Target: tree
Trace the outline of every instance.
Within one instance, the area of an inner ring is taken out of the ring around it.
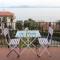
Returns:
[[[18,30],[22,30],[22,23],[24,22],[20,21],[17,21],[16,24],[16,29]]]
[[[29,29],[29,22],[30,21],[26,20],[24,22],[24,28],[28,27]]]
[[[24,21],[24,25],[25,29],[27,26],[29,29],[30,30],[34,30],[38,29],[38,23],[33,20],[30,18],[29,19]]]

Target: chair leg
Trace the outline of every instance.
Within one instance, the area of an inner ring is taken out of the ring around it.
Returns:
[[[25,52],[26,48],[25,48],[21,51],[20,56],[24,53],[22,52]]]
[[[44,49],[40,54],[41,57],[44,53],[45,52],[47,52],[50,57],[50,54],[47,48],[48,47],[44,47]]]
[[[40,56],[39,57],[40,51],[40,50],[41,49],[37,48],[36,53],[39,58]],[[38,52],[39,52],[39,53],[38,54]]]
[[[13,50],[13,49],[7,54],[7,58],[9,55]]]
[[[11,52],[14,51],[17,55],[17,57],[20,57],[19,53],[16,53],[18,52],[14,50],[16,49],[12,49],[7,55],[7,58]]]
[[[17,55],[17,57],[20,57],[20,55],[15,49],[14,51]]]
[[[47,52],[49,57],[51,57],[50,53],[47,48],[46,51]]]
[[[44,48],[44,49],[40,54],[40,56],[42,56],[46,50],[46,48]]]

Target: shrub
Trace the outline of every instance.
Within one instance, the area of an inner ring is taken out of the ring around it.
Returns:
[[[10,37],[13,38],[15,37],[17,30],[12,30],[8,31],[10,32]]]
[[[53,36],[56,37],[60,37],[60,32],[57,32],[53,33]]]

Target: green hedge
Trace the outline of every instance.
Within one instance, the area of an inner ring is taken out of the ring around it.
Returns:
[[[54,32],[53,35],[53,37],[60,37],[60,32]],[[48,34],[48,32],[40,32],[42,36],[47,36]]]
[[[52,39],[55,41],[59,41],[60,43],[60,37],[53,37]]]
[[[54,30],[54,32],[60,32],[60,30]]]
[[[60,41],[60,32],[58,33],[59,32],[54,32],[53,35],[52,39],[58,41]],[[43,36],[47,37],[48,33],[47,32],[43,32]]]
[[[60,32],[57,32],[53,33],[53,36],[56,37],[60,37]]]
[[[10,37],[13,38],[15,37],[17,30],[10,30]]]

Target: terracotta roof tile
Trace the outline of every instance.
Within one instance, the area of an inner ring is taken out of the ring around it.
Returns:
[[[5,11],[0,11],[0,16],[13,16],[15,15],[11,12]]]

